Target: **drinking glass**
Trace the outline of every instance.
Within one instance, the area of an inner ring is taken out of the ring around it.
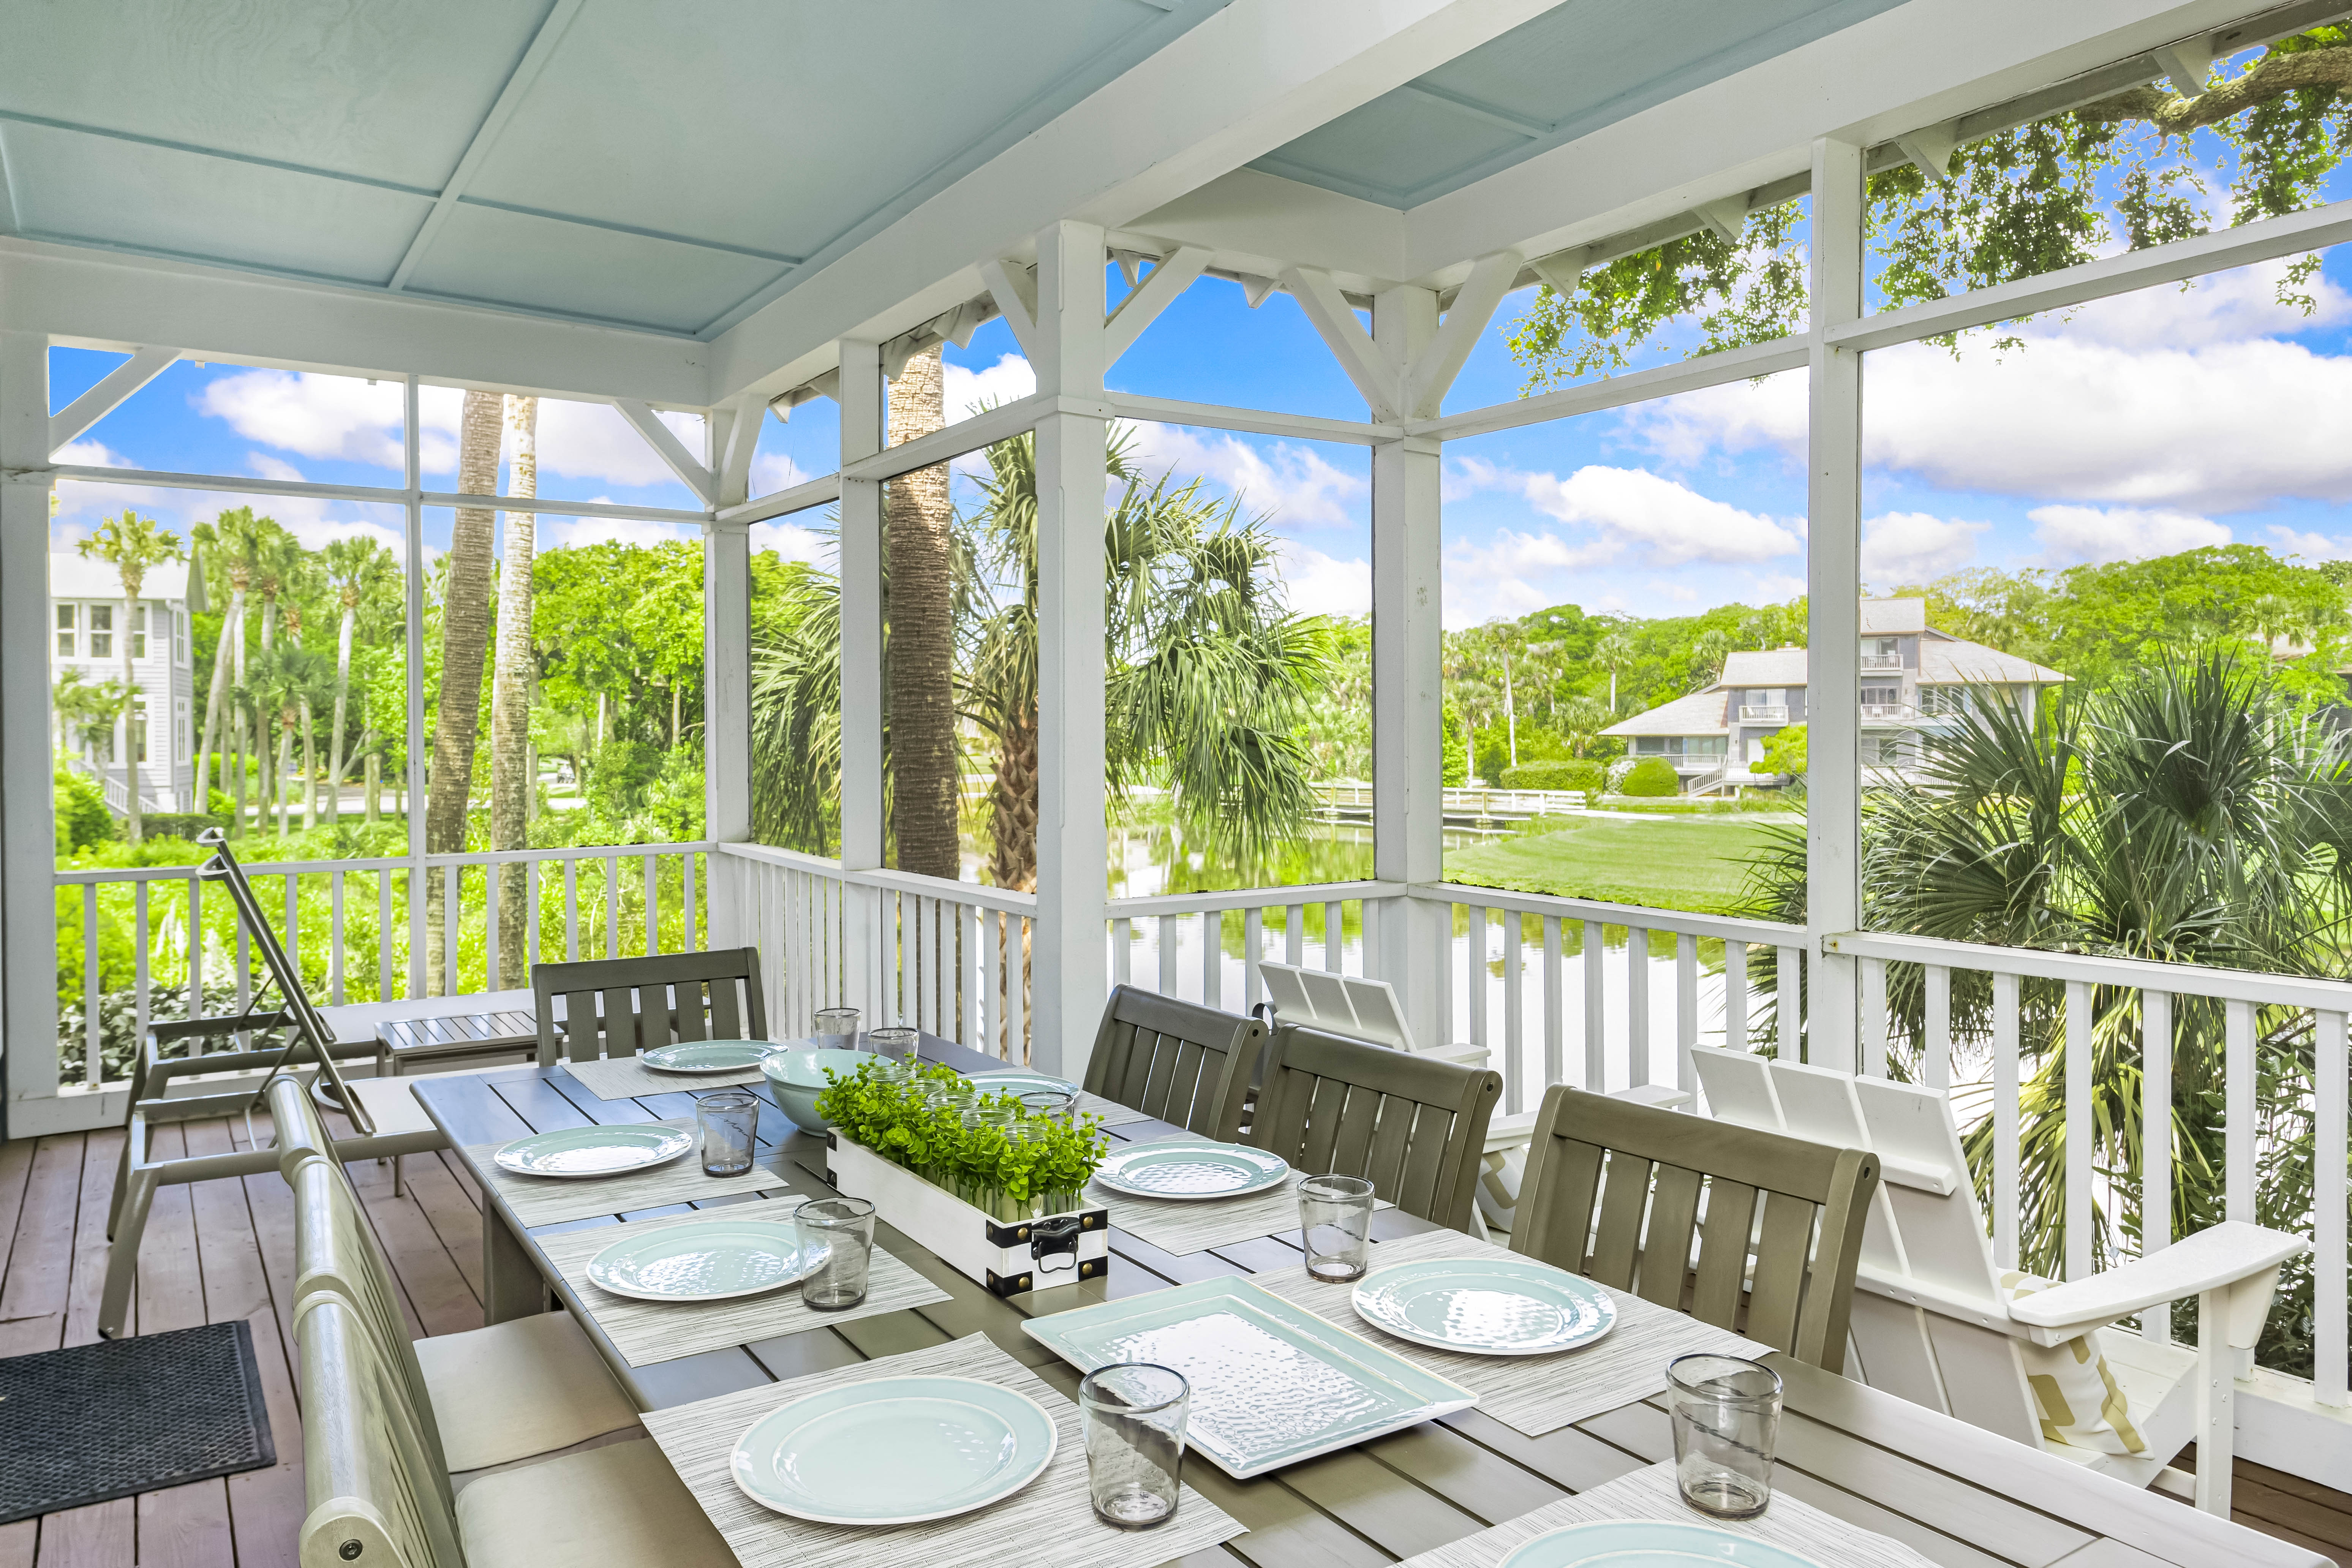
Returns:
[[[1020,1095],[1020,1104],[1027,1114],[1058,1120],[1066,1120],[1071,1116],[1076,1097],[1061,1090],[1035,1090]]]
[[[1361,1278],[1367,1270],[1369,1257],[1369,1230],[1374,1205],[1374,1186],[1368,1181],[1341,1174],[1307,1176],[1297,1186],[1307,1270],[1310,1278],[1329,1282],[1349,1282]]]
[[[814,1034],[820,1037],[833,1037],[842,1039],[845,1047],[854,1047],[860,1024],[860,1010],[851,1007],[819,1008],[814,1015]]]
[[[1099,1519],[1115,1527],[1131,1530],[1151,1529],[1172,1519],[1177,1508],[1190,1392],[1185,1377],[1171,1369],[1150,1363],[1124,1363],[1099,1368],[1082,1380],[1080,1396],[1092,1507]]]
[[[803,1256],[814,1261],[801,1285],[805,1305],[818,1311],[842,1311],[861,1304],[866,1295],[876,1209],[869,1201],[848,1197],[811,1199],[795,1211],[795,1225]]]
[[[731,1088],[706,1093],[696,1101],[702,1147],[702,1167],[706,1174],[716,1176],[740,1176],[751,1168],[761,1100],[747,1089]]]
[[[875,1028],[867,1032],[866,1044],[868,1049],[885,1058],[911,1067],[917,1061],[919,1037],[918,1029],[909,1026],[894,1026]]]
[[[1669,1390],[1678,1484],[1685,1501],[1698,1511],[1721,1519],[1749,1519],[1760,1514],[1768,1508],[1777,1428],[1782,1407],[1782,1386],[1777,1373],[1750,1360],[1714,1354],[1690,1354],[1675,1359],[1669,1365]]]

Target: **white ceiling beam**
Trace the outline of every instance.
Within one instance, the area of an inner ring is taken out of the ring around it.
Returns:
[[[1112,313],[1106,323],[1104,353],[1106,369],[1116,363],[1157,317],[1201,275],[1212,258],[1212,252],[1197,247],[1179,247],[1173,253],[1162,258]]]
[[[999,258],[984,262],[980,269],[982,279],[1025,357],[1034,362],[1037,356],[1036,287],[1034,270],[1020,262]]]
[[[754,396],[742,399],[733,410],[720,454],[712,505],[723,508],[739,503],[749,496],[750,472],[768,411],[764,401]],[[713,409],[714,416],[730,411]]]
[[[841,490],[841,475],[837,472],[807,480],[800,485],[756,498],[740,505],[720,510],[714,520],[723,523],[745,523],[757,522],[839,500]]]
[[[615,398],[614,405],[627,421],[646,438],[675,475],[709,507],[716,504],[719,492],[714,474],[689,453],[680,439],[643,401]]]
[[[1280,284],[1296,298],[1341,367],[1367,402],[1375,421],[1390,422],[1400,416],[1402,402],[1399,370],[1382,354],[1329,275],[1318,269],[1292,267],[1282,274]]]
[[[1432,417],[1439,412],[1444,395],[1519,273],[1525,258],[1515,249],[1506,249],[1480,258],[1447,310],[1433,341],[1405,374],[1403,390],[1405,417]]]
[[[1064,218],[1116,229],[1549,10],[1556,0],[1232,0],[1088,98],[877,233],[813,257],[800,282],[714,340],[714,399],[751,387],[775,393],[824,369],[831,342],[846,335],[887,338],[958,299],[962,279],[978,289],[976,258],[1016,254],[1046,225]]]
[[[386,288],[394,292],[404,289],[456,205],[584,4],[584,0],[557,0],[475,132],[463,155],[391,275]]]
[[[180,359],[176,349],[140,347],[123,363],[64,409],[49,417],[49,453],[54,453],[83,434]]]

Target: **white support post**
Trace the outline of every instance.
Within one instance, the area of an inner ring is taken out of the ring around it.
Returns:
[[[1326,272],[1293,266],[1282,273],[1283,287],[1292,293],[1342,368],[1366,401],[1374,422],[1394,422],[1402,416],[1404,372],[1411,359],[1398,359],[1376,345],[1339,288]],[[1430,336],[1436,335],[1434,297],[1430,303]],[[1429,340],[1413,344],[1416,354]]]
[[[406,808],[408,866],[405,883],[409,960],[408,997],[424,996],[426,971],[426,918],[425,810],[426,760],[432,743],[425,725],[425,560],[421,504],[421,422],[418,376],[410,373],[404,380],[404,471],[406,489],[404,586],[407,681]]]
[[[1828,330],[1859,318],[1863,302],[1863,161],[1859,144],[1823,138],[1814,143],[1811,185],[1811,343],[1809,370],[1809,676],[1808,942],[1814,969],[1808,996],[1808,1062],[1851,1074],[1857,1064],[1858,974],[1853,958],[1827,952],[1821,939],[1860,924],[1859,565],[1862,365],[1859,354],[1829,343]],[[1797,1002],[1790,975],[1782,974],[1783,1014]]]
[[[1081,1079],[1107,990],[1104,747],[1106,581],[1102,548],[1107,422],[1099,417],[1052,413],[1035,429],[1040,759],[1031,1060],[1042,1071]],[[1105,365],[1104,232],[1095,226],[1065,221],[1039,231],[1034,364],[1040,394],[1099,399]]]
[[[55,862],[46,631],[49,621],[47,566],[50,490],[47,337],[35,331],[0,331],[0,949],[7,952],[7,973],[0,987],[0,1018],[5,1018],[5,1107],[0,1110],[0,1138],[19,1133],[17,1105],[53,1098],[59,1092],[55,989],[57,918],[51,879]]]
[[[881,483],[846,478],[849,466],[883,449],[884,386],[879,344],[845,340],[840,344],[840,453],[842,467],[839,542],[841,642],[841,862],[845,870],[881,868],[884,846],[882,731],[883,640]],[[865,1010],[870,1022],[879,1022],[882,905],[877,889],[851,884],[843,888],[842,1004]]]
[[[677,435],[644,403],[629,399],[614,399],[614,406],[632,426],[637,429],[674,474],[707,506],[714,505],[718,483],[711,467],[696,459]]]
[[[178,361],[179,352],[171,348],[140,347],[124,362],[63,410],[48,418],[47,455],[51,455],[89,430],[126,400]]]
[[[1202,274],[1213,257],[1213,252],[1197,247],[1180,247],[1157,263],[1151,272],[1136,287],[1107,321],[1103,358],[1106,370],[1124,354],[1155,319]]]
[[[1374,876],[1381,880],[1412,884],[1437,883],[1443,877],[1441,457],[1435,441],[1405,441],[1377,445],[1372,451]],[[1442,1015],[1443,967],[1452,951],[1450,906],[1406,897],[1381,924],[1378,975],[1395,987],[1414,1039],[1441,1047],[1452,1043],[1453,1019]],[[1439,332],[1435,295],[1426,289],[1401,285],[1378,296],[1374,311],[1377,352],[1391,365],[1411,364]],[[1484,973],[1473,951],[1474,975]]]
[[[743,842],[751,839],[749,658],[750,623],[749,522],[715,521],[705,523],[705,757],[707,838],[720,842]],[[712,408],[706,422],[709,466],[720,479],[715,505],[722,510],[748,500],[750,451],[756,444],[765,407],[752,399],[735,410]],[[712,948],[743,945],[740,928],[737,867],[731,856],[709,857],[709,921],[702,945]]]

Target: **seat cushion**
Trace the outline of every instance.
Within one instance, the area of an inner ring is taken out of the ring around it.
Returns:
[[[2044,1439],[2103,1454],[2138,1456],[2147,1452],[2128,1393],[2111,1367],[2095,1333],[2077,1336],[2052,1348],[2020,1339],[2016,1348],[2038,1407]],[[2051,1288],[2053,1282],[2018,1270],[2007,1270],[1998,1278],[2003,1299],[2012,1302]]]
[[[574,1319],[566,1312],[531,1314],[477,1330],[414,1341],[451,1472],[471,1470],[560,1449],[597,1436],[636,1425],[639,1416]]]
[[[456,1508],[462,1543],[469,1568],[737,1568],[737,1560],[653,1440],[646,1439],[595,1448],[478,1479],[457,1494]]]
[[[434,1124],[410,1087],[424,1079],[478,1075],[512,1069],[518,1063],[505,1063],[432,1073],[412,1073],[395,1077],[344,1079],[347,1088],[365,1107],[375,1122],[378,1136],[435,1131]]]

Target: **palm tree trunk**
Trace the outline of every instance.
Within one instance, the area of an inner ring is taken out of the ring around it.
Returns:
[[[208,811],[212,773],[220,761],[215,749],[222,737],[219,722],[226,692],[230,660],[232,627],[241,625],[243,615],[243,589],[233,587],[228,615],[214,651],[213,668],[205,714],[202,741],[196,759],[198,812]]]
[[[455,512],[445,585],[442,672],[433,741],[431,790],[425,808],[425,848],[428,853],[455,854],[465,848],[468,797],[478,724],[482,675],[488,638],[495,512],[486,509],[460,508]],[[496,494],[502,426],[501,395],[468,390],[461,416],[458,489],[465,494]],[[427,877],[427,994],[449,994],[456,977],[446,973],[447,879],[438,875]]]
[[[527,510],[505,513],[504,553],[499,585],[497,649],[492,698],[490,843],[493,850],[528,847],[530,790],[530,740],[534,657],[532,585],[536,516]],[[499,987],[511,990],[528,984],[528,933],[529,865],[517,863],[499,868]],[[536,397],[509,397],[507,412],[515,440],[509,493],[518,497],[536,497]]]
[[[326,806],[326,819],[330,829],[339,825],[340,795],[344,774],[344,741],[351,663],[354,635],[357,602],[355,595],[344,595],[339,630],[338,660],[330,751],[330,788]]]
[[[141,762],[139,701],[140,690],[136,678],[133,630],[138,606],[139,577],[125,565],[122,571],[124,591],[124,614],[119,636],[122,650],[124,675],[124,720],[127,841],[134,845],[142,841]]]
[[[278,822],[278,832],[281,842],[290,837],[290,826],[294,813],[294,803],[288,791],[294,751],[294,731],[299,710],[289,706],[281,712],[277,770]]]
[[[1010,732],[1001,737],[992,791],[991,881],[1007,890],[1034,891],[1036,876],[1038,719],[1033,704],[1015,721]]]
[[[890,480],[886,486],[888,610],[886,674],[892,783],[891,813],[897,867],[902,870],[954,880],[960,871],[953,679],[954,633],[951,552],[952,513],[947,465],[940,464]],[[909,360],[889,388],[889,440],[894,446],[945,426],[940,349],[936,346]]]
[[[314,711],[307,699],[302,705],[300,715],[305,832],[312,831],[317,826],[320,784],[317,768]]]

